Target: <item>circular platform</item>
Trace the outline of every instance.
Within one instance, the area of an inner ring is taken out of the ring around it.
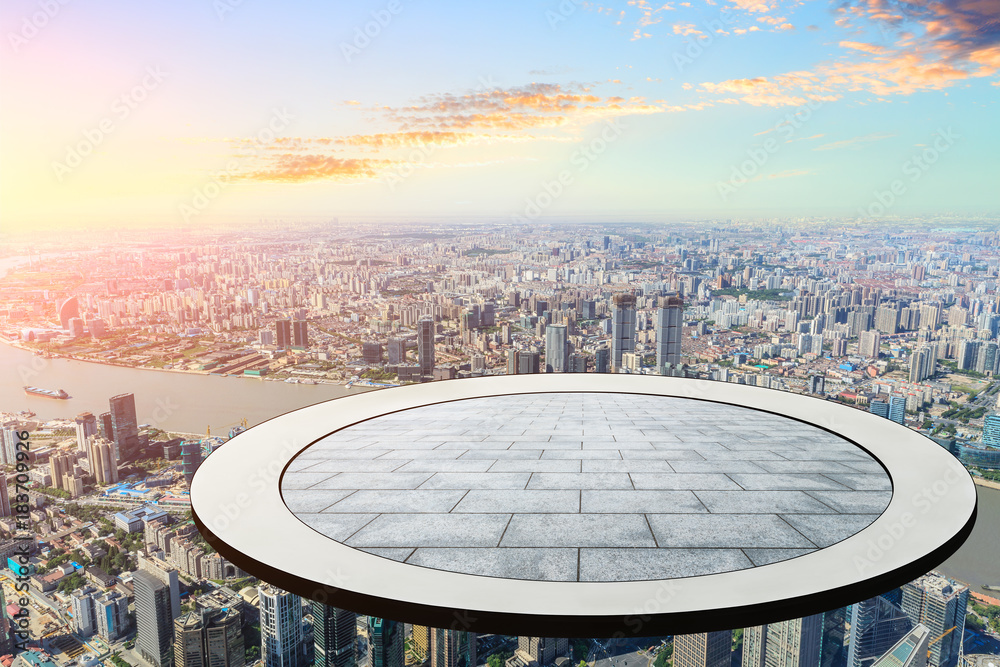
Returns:
[[[690,632],[732,627],[810,614],[871,596],[926,572],[957,549],[975,522],[975,489],[960,462],[931,441],[888,420],[819,399],[729,384],[648,376],[549,374],[429,383],[347,397],[290,413],[245,432],[210,457],[196,475],[191,494],[196,520],[220,551],[249,572],[302,595],[369,614],[429,625],[516,634],[567,636]]]

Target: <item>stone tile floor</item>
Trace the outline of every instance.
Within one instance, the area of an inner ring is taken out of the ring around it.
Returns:
[[[280,481],[284,502],[300,520],[330,538],[369,553],[423,567],[490,576],[551,581],[613,581],[679,578],[762,566],[815,551],[854,535],[877,518],[891,498],[891,483],[881,466],[862,450],[838,436],[794,420],[736,406],[669,397],[597,393],[550,393],[461,400],[382,416],[339,431],[297,455]]]

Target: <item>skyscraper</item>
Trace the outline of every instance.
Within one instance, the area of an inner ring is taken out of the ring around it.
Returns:
[[[135,405],[134,394],[129,393],[115,396],[110,399],[110,410],[116,458],[116,462],[133,460],[138,453],[139,442],[138,437],[138,424]]]
[[[77,634],[83,637],[89,637],[97,631],[97,622],[93,595],[96,591],[91,587],[86,587],[73,592],[71,598],[71,608],[73,619],[73,627]]]
[[[930,648],[929,667],[956,667],[963,638],[969,591],[967,587],[933,572],[904,585],[902,589],[902,608],[913,624],[922,623],[930,630],[931,641],[941,636]]]
[[[985,416],[982,434],[982,444],[992,447],[1000,447],[1000,413],[995,412],[991,412]]]
[[[554,663],[557,658],[568,656],[569,650],[569,643],[567,638],[561,638],[518,636],[518,650],[514,653],[518,663],[525,665],[536,664],[540,667],[546,667]]]
[[[431,640],[431,628],[426,626],[412,625],[412,652],[422,661],[429,659]]]
[[[128,612],[128,599],[120,593],[115,591],[94,598],[94,604],[98,635],[108,643],[112,643],[123,637],[130,629],[130,620]]]
[[[153,575],[145,571],[139,570],[133,575],[133,585],[135,596],[135,614],[137,630],[136,649],[142,658],[151,663],[156,667],[173,667],[173,656],[172,620],[169,588]]]
[[[727,631],[680,635],[674,636],[673,663],[674,667],[729,667],[731,658],[732,644],[732,631]]]
[[[114,444],[102,438],[91,437],[89,446],[88,455],[90,471],[98,485],[112,484],[118,481],[118,466],[114,454]]]
[[[657,354],[656,363],[658,371],[662,374],[665,365],[678,366],[681,362],[681,342],[683,326],[683,302],[678,296],[660,297],[655,330],[656,336]]]
[[[297,320],[293,322],[292,327],[293,338],[292,345],[293,347],[305,349],[309,347],[308,336],[308,324],[306,320]]]
[[[404,667],[404,627],[402,623],[373,617],[368,617],[368,624],[369,639],[368,644],[368,667]]]
[[[0,516],[5,517],[11,515],[11,510],[8,485],[6,474],[0,474]]]
[[[567,326],[562,324],[553,324],[546,327],[545,333],[546,337],[545,360],[546,373],[559,372],[567,372],[568,368],[568,360],[569,348],[567,336]]]
[[[477,638],[475,633],[460,631],[440,629],[432,629],[431,634],[431,667],[476,667],[477,661],[476,643]]]
[[[636,299],[633,294],[616,294],[612,300],[613,305],[612,312],[611,365],[611,372],[618,372],[622,365],[622,354],[634,352],[636,335],[636,313],[635,309]]]
[[[864,358],[873,359],[877,359],[879,355],[879,350],[881,342],[881,335],[879,331],[875,330],[861,332],[859,339],[859,355]]]
[[[181,445],[181,457],[183,474],[186,482],[190,486],[194,475],[202,462],[202,445],[200,440],[184,440]]]
[[[292,347],[291,324],[290,320],[279,320],[275,323],[276,329],[276,346],[280,349],[286,349]]]
[[[435,364],[435,352],[434,348],[435,330],[435,324],[433,318],[421,318],[418,322],[417,332],[418,352],[418,360],[421,376],[432,377]]]
[[[354,664],[354,645],[357,633],[357,614],[313,601],[312,603],[314,654],[313,664],[317,667],[350,667]]]
[[[57,310],[61,326],[64,330],[69,328],[69,321],[73,318],[80,318],[79,302],[76,296],[70,296],[59,303]]]
[[[174,622],[174,653],[175,667],[244,667],[245,657],[239,612],[232,608],[194,610],[178,617]]]
[[[265,667],[300,667],[306,662],[303,658],[301,601],[300,597],[267,584],[259,586],[261,647],[261,658]]]
[[[903,610],[882,596],[876,597],[856,603],[851,607],[850,638],[848,646],[847,667],[868,667],[911,630],[913,624]]]
[[[931,347],[925,345],[914,352],[910,357],[909,382],[919,382],[934,375],[936,364],[936,353]]]
[[[84,412],[77,415],[75,421],[77,444],[79,450],[85,454],[88,452],[87,440],[98,433],[97,419],[91,412]]]
[[[405,340],[393,338],[388,340],[387,347],[387,363],[390,365],[397,365],[405,362]]]
[[[812,667],[820,663],[823,629],[823,613],[811,616],[762,626],[746,628],[744,632],[743,659],[743,667]]]
[[[610,361],[611,355],[609,347],[600,347],[595,352],[595,372],[600,373],[610,373]]]

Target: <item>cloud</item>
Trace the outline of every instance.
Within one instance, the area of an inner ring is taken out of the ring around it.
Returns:
[[[834,150],[849,147],[859,147],[866,144],[896,136],[895,134],[887,133],[875,133],[866,135],[854,137],[850,139],[842,140],[821,145],[812,150],[816,151]]]

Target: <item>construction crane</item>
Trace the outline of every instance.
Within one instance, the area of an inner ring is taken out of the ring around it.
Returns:
[[[951,633],[958,626],[953,626],[941,634],[931,641],[928,645],[927,655],[928,659],[931,657],[931,647]]]

